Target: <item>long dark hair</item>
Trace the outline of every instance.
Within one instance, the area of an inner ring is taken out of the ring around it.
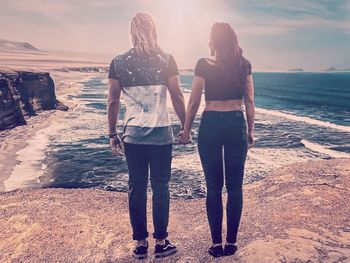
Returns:
[[[248,61],[243,57],[243,52],[239,45],[238,38],[235,32],[231,26],[227,23],[222,23],[218,22],[213,25],[211,30],[210,39],[212,47],[212,55],[216,55],[217,62],[225,68],[230,74],[235,83],[236,83],[241,87],[245,87],[246,83],[247,69],[247,65]]]

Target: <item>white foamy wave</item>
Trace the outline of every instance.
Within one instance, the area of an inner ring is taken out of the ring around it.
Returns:
[[[329,149],[321,145],[307,141],[308,140],[301,140],[301,142],[305,147],[310,149],[313,151],[319,152],[330,156],[336,158],[350,158],[350,154]]]
[[[81,98],[83,99],[79,99],[83,101],[83,103],[86,102],[86,103],[91,102],[97,102],[95,103],[103,102],[107,102],[107,99],[105,98]]]
[[[329,128],[331,128],[347,132],[350,132],[350,126],[347,126],[335,124],[330,122],[317,120],[309,117],[301,116],[294,115],[289,113],[285,113],[273,110],[269,110],[261,108],[256,108],[256,112],[285,118],[291,120],[300,122],[304,122],[309,124],[321,126]]]
[[[191,89],[185,88],[187,87],[182,87],[182,92],[185,93],[191,93]]]
[[[269,125],[273,125],[274,124],[273,121],[261,120],[255,120],[255,124]]]
[[[12,172],[10,176],[4,183],[5,187],[5,191],[9,191],[20,188],[24,188],[35,185],[40,185],[39,177],[43,175],[46,168],[46,166],[42,163],[46,156],[45,151],[49,143],[49,139],[51,135],[57,134],[58,130],[64,125],[59,123],[61,122],[56,121],[50,125],[50,126],[40,130],[38,130],[32,138],[28,140],[27,146],[17,152],[17,160],[18,164],[14,167]]]

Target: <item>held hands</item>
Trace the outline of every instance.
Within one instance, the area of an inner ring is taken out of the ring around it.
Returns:
[[[187,131],[183,130],[179,132],[177,136],[177,140],[179,144],[187,144],[192,143],[192,137],[190,131]]]

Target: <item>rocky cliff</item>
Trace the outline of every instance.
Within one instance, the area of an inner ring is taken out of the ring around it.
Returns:
[[[36,115],[36,113],[45,110],[51,110],[56,109],[57,100],[56,99],[54,83],[48,72],[36,72],[16,71],[5,68],[0,70],[0,130],[12,128],[16,126],[26,124],[25,118]]]

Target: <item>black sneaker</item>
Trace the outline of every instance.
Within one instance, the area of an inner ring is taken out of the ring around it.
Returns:
[[[237,246],[233,244],[227,244],[229,245],[225,245],[224,250],[224,254],[225,256],[229,256],[234,255],[237,250]]]
[[[215,247],[213,246],[209,248],[208,252],[211,256],[216,257],[222,257],[223,255],[223,248],[220,244],[220,246],[215,246]]]
[[[147,258],[148,248],[148,241],[146,246],[137,246],[133,252],[133,257],[140,260],[143,259]]]
[[[165,243],[165,245],[160,245],[158,243],[155,247],[155,251],[154,253],[156,258],[160,258],[169,256],[174,254],[178,251],[177,250],[176,246],[172,245],[166,238]]]

